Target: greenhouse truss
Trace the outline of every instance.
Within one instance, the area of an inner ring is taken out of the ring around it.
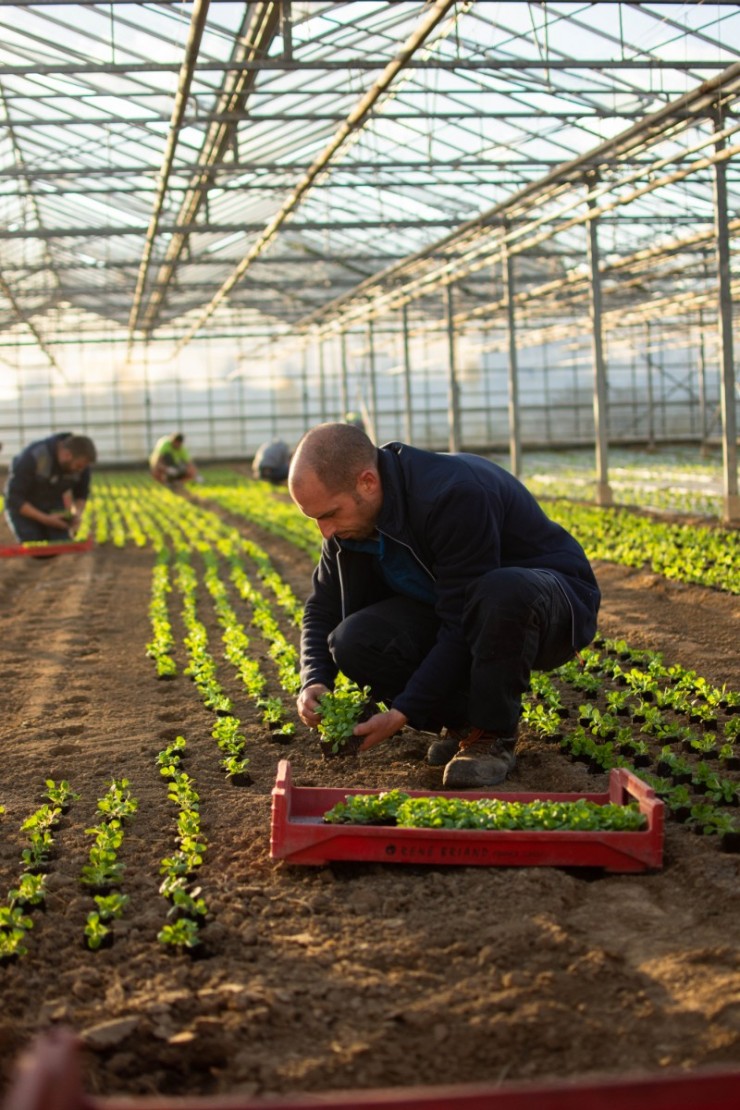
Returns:
[[[740,10],[736,4],[704,3],[324,2],[0,3],[0,463],[29,437],[63,425],[87,430],[109,462],[140,461],[155,435],[181,425],[201,458],[247,455],[269,434],[295,441],[311,423],[359,410],[377,439],[404,438],[434,448],[503,450],[518,473],[523,444],[594,443],[599,501],[609,503],[608,446],[613,442],[688,440],[722,447],[726,517],[739,517],[735,362],[740,218]]]

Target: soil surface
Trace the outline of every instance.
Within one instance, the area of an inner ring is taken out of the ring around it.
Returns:
[[[289,744],[276,743],[223,659],[218,666],[247,736],[251,785],[228,785],[211,732],[214,720],[188,677],[159,682],[147,654],[153,555],[149,548],[104,546],[82,555],[0,559],[0,650],[2,686],[0,733],[0,898],[17,882],[25,837],[19,826],[43,801],[44,779],[67,779],[80,796],[56,829],[46,913],[35,913],[26,956],[0,969],[0,1092],[6,1086],[14,1059],[38,1031],[63,1025],[82,1035],[85,1089],[94,1094],[243,1095],[631,1075],[740,1065],[739,855],[721,851],[718,837],[695,836],[686,825],[667,822],[663,869],[652,873],[610,875],[578,868],[441,866],[339,863],[318,867],[292,866],[270,858],[270,808],[278,761],[289,758],[295,786],[440,789],[442,773],[422,761],[429,737],[411,731],[357,759],[323,760],[315,735],[300,725]],[[602,564],[596,568],[604,593],[600,631],[694,669],[715,683],[740,690],[740,598],[669,582],[649,573]],[[205,958],[166,953],[156,941],[170,906],[158,892],[160,860],[174,850],[174,813],[154,757],[178,733],[188,740],[184,766],[197,784],[207,848],[197,878],[210,913],[203,929]],[[110,949],[86,950],[82,931],[93,897],[78,881],[90,847],[97,802],[112,778],[128,778],[139,805],[119,852],[129,904]],[[517,767],[504,788],[513,791],[601,791],[607,781],[524,730]],[[268,550],[277,569],[301,598],[308,592],[311,562],[286,544],[241,521],[237,527]],[[198,612],[217,646],[219,633],[208,594],[202,593]],[[267,646],[255,631],[253,644],[268,669]],[[186,664],[179,624],[178,668]],[[173,624],[178,624],[179,600],[172,591]]]

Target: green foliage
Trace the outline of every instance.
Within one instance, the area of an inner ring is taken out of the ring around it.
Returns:
[[[87,945],[92,950],[96,950],[100,948],[104,941],[110,934],[110,930],[108,926],[104,924],[99,913],[94,911],[88,913],[84,930],[84,934],[87,939]]]
[[[583,799],[572,801],[557,801],[509,802],[499,799],[469,800],[444,796],[412,797],[398,790],[374,795],[351,795],[324,814],[324,820],[330,823],[395,823],[398,827],[499,830],[635,831],[646,827],[646,819],[635,802],[625,805],[599,804]]]
[[[182,917],[175,921],[164,925],[157,935],[157,939],[161,944],[182,949],[191,949],[197,947],[200,943],[199,926],[197,920],[189,917]]]
[[[329,745],[334,753],[338,753],[350,738],[368,703],[370,690],[367,686],[361,689],[350,682],[338,687],[332,692],[324,693],[318,700],[318,711],[320,715],[318,730],[323,740]]]

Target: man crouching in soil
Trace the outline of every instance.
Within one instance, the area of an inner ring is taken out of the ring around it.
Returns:
[[[515,764],[515,747],[522,697],[533,669],[550,670],[565,662],[594,638],[600,594],[591,566],[576,539],[547,517],[528,489],[500,466],[473,454],[437,454],[392,441],[378,449],[358,426],[327,422],[308,431],[295,449],[288,480],[291,497],[306,516],[315,519],[323,537],[322,553],[305,608],[301,644],[301,689],[296,706],[303,722],[314,728],[319,723],[318,698],[331,689],[339,670],[390,708],[355,726],[354,733],[364,738],[360,752],[392,737],[404,727],[442,733],[429,747],[427,761],[444,769],[443,784],[450,789],[488,787],[502,782]]]

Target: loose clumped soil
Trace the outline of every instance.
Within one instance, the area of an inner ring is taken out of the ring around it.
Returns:
[[[717,841],[669,821],[662,872],[607,876],[574,869],[398,866],[358,863],[299,869],[269,859],[270,796],[279,759],[290,758],[295,786],[439,789],[442,773],[422,762],[428,738],[409,731],[358,760],[321,759],[317,736],[301,726],[289,745],[274,741],[223,662],[219,666],[248,740],[252,785],[236,788],[225,782],[211,730],[214,719],[186,676],[159,682],[146,652],[153,557],[151,550],[105,546],[84,555],[0,560],[2,715],[0,722],[0,899],[20,873],[21,822],[41,804],[45,778],[67,779],[81,795],[57,829],[46,914],[35,913],[27,957],[0,969],[0,1075],[5,1086],[14,1060],[37,1031],[61,1024],[83,1034],[85,1089],[105,1095],[263,1094],[638,1074],[740,1064],[739,856],[721,852]],[[740,689],[740,598],[667,582],[651,574],[605,565],[596,568],[604,591],[601,632],[637,647],[649,647],[721,684]],[[208,847],[198,879],[209,908],[205,959],[167,955],[155,941],[169,907],[159,893],[158,862],[173,850],[173,807],[153,759],[178,733],[188,740],[186,768],[197,784]],[[119,852],[130,907],[114,928],[114,947],[93,954],[83,947],[82,930],[93,899],[79,883],[99,799],[111,779],[127,777],[140,804]],[[600,791],[607,781],[524,731],[510,790]],[[310,560],[242,521],[238,527],[269,550],[277,568],[301,598],[308,592]],[[218,657],[218,629],[206,594],[198,602]],[[268,667],[267,647],[255,633],[254,644]]]

